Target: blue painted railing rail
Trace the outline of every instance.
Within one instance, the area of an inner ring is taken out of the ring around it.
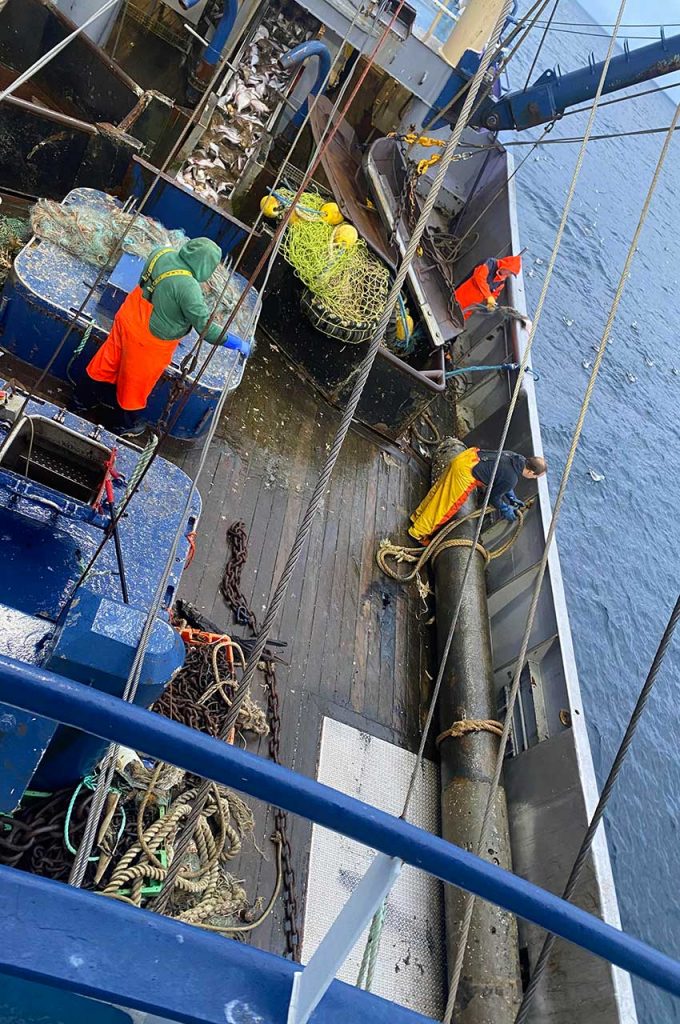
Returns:
[[[0,656],[0,702],[117,742],[292,812],[412,865],[498,905],[562,937],[673,994],[680,995],[680,963],[644,943],[517,876],[386,813],[303,776],[135,706],[42,669]]]

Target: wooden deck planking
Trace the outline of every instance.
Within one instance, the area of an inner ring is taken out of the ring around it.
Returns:
[[[419,738],[419,687],[422,669],[423,627],[415,617],[421,610],[417,593],[383,577],[375,561],[376,546],[384,535],[403,539],[408,513],[426,489],[422,465],[415,459],[384,457],[377,445],[353,433],[348,438],[292,580],[274,634],[289,644],[280,654],[289,664],[276,666],[282,723],[281,762],[309,776],[316,774],[322,719],[327,715],[414,750]],[[194,564],[182,579],[181,594],[218,622],[229,626],[232,618],[218,590],[227,555],[226,528],[238,518],[247,523],[249,555],[241,586],[259,621],[290,550],[338,421],[337,413],[323,405],[281,364],[278,355],[262,343],[243,384],[230,401],[222,427],[224,436],[211,451],[200,488],[205,502]],[[275,883],[272,809],[257,804],[255,840],[268,856],[265,861],[248,841],[229,870],[244,881],[250,897],[266,900]],[[311,826],[301,818],[288,821],[301,899],[305,882]],[[247,940],[274,951],[283,951],[282,903],[279,899],[273,913]],[[252,380],[262,369],[269,372],[266,398]],[[268,742],[248,739],[248,748],[268,757]],[[186,452],[178,460],[189,472],[195,465],[195,455]],[[254,695],[264,706],[267,696],[259,684]]]

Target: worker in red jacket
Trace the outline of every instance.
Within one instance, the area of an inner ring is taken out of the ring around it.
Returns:
[[[485,304],[489,310],[493,310],[509,276],[515,276],[521,272],[521,255],[499,258],[492,258],[475,267],[471,275],[456,289],[455,294],[456,299],[463,311],[465,320],[469,318],[475,310],[474,307],[480,304]]]

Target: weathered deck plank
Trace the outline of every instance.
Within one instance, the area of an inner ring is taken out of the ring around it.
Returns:
[[[426,628],[417,617],[423,611],[417,593],[383,577],[374,559],[380,538],[390,535],[406,541],[405,527],[408,513],[427,487],[423,464],[416,459],[383,454],[377,445],[352,432],[347,440],[291,584],[274,634],[289,643],[277,672],[282,725],[281,761],[305,774],[315,775],[323,716],[327,715],[413,750],[419,739],[419,689],[424,671]],[[204,506],[195,563],[182,581],[181,594],[218,622],[230,627],[231,616],[219,591],[219,581],[229,554],[225,531],[234,520],[242,519],[248,531],[249,557],[242,578],[243,591],[259,620],[281,572],[335,430],[338,414],[321,403],[291,373],[276,352],[262,341],[243,383],[228,404],[216,446],[200,485]],[[274,826],[272,809],[257,805],[255,841],[268,857],[265,861],[249,842],[230,868],[236,877],[243,878],[249,895],[266,901],[276,882],[274,849],[269,840]],[[282,900],[271,914],[247,939],[259,946],[283,951]],[[288,822],[301,896],[311,828],[302,820]],[[195,456],[186,451],[176,459],[190,472]],[[248,745],[268,757],[267,739]],[[255,696],[265,704],[264,688],[257,686]]]

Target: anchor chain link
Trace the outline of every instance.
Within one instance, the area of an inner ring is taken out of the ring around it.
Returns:
[[[274,816],[275,829],[281,840],[282,889],[284,913],[283,926],[287,953],[294,962],[300,962],[302,940],[299,922],[301,918],[293,859],[293,854],[288,835],[288,820],[286,812],[275,807]],[[237,622],[249,628],[254,637],[258,631],[257,620],[241,589],[241,578],[248,556],[248,541],[244,522],[239,521],[232,524],[226,532],[231,549],[231,555],[226,565],[220,585],[220,591],[232,611]],[[259,665],[265,676],[267,696],[267,717],[269,728],[269,754],[273,762],[280,765],[281,727],[280,703],[274,661],[266,651]]]

